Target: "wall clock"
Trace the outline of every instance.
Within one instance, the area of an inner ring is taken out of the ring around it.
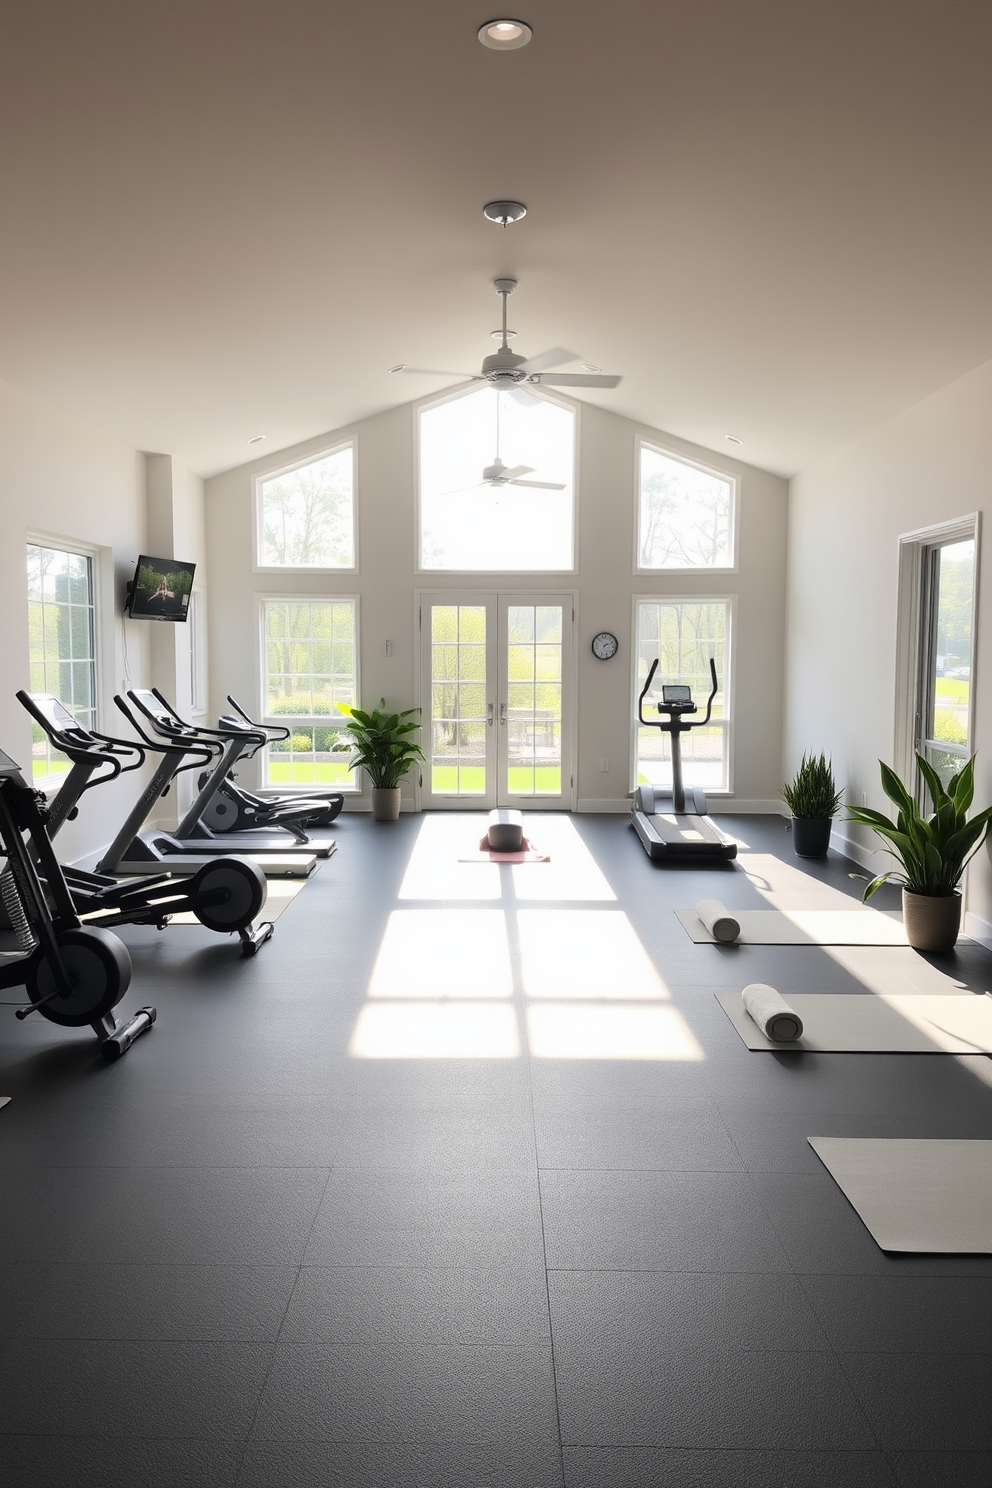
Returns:
[[[601,631],[594,636],[591,643],[592,652],[597,659],[604,660],[612,659],[618,652],[618,641],[616,636],[608,631]]]

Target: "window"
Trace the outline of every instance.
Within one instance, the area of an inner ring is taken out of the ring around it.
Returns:
[[[355,569],[354,448],[349,444],[257,481],[257,567],[262,568]]]
[[[273,743],[266,752],[265,783],[271,787],[300,786],[358,790],[358,780],[348,766],[348,753],[333,750],[346,721],[335,704],[357,702],[357,600],[349,597],[329,599],[271,599],[263,601],[264,721],[291,729],[287,740]]]
[[[923,557],[923,636],[920,687],[920,728],[918,748],[945,782],[960,769],[971,753],[970,739],[975,587],[975,536],[926,548]]]
[[[572,570],[573,566],[573,503],[575,418],[573,410],[524,390],[512,393],[485,387],[423,409],[420,419],[420,566],[422,570],[519,572]]]
[[[718,685],[709,725],[680,736],[686,784],[714,791],[727,791],[730,787],[728,692],[731,604],[728,599],[671,599],[643,598],[636,601],[636,649],[635,704],[654,658],[660,659],[652,688],[653,696],[659,697],[662,683],[688,683],[701,720],[712,685],[709,664],[711,656],[716,664]],[[634,785],[648,783],[671,787],[671,738],[657,729],[637,725],[636,730]],[[652,716],[646,705],[645,716]]]
[[[685,569],[724,569],[733,567],[736,480],[674,457],[643,442],[640,447],[637,568],[644,570]]]
[[[93,559],[83,554],[29,543],[27,549],[30,691],[52,693],[73,713],[84,727],[96,727],[96,685]],[[32,778],[37,782],[63,774],[71,767],[67,757],[51,748],[47,736],[39,725],[32,724]]]
[[[190,595],[187,617],[187,633],[189,649],[189,670],[190,706],[192,713],[206,712],[207,704],[205,628],[204,619],[205,597],[203,591],[193,590]]]

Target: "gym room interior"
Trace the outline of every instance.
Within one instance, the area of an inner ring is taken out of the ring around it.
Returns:
[[[809,1140],[992,1142],[992,1065],[986,1052],[752,1050],[717,998],[760,982],[789,995],[959,997],[992,994],[992,862],[984,842],[963,877],[960,939],[946,954],[895,944],[700,944],[676,915],[713,898],[737,911],[858,909],[867,877],[893,866],[847,807],[889,812],[879,760],[917,788],[916,747],[975,764],[975,810],[992,805],[992,688],[980,681],[992,639],[983,521],[990,502],[992,11],[982,0],[833,0],[827,5],[731,0],[516,0],[504,14],[478,1],[262,4],[262,0],[8,5],[0,70],[2,233],[0,289],[0,747],[50,799],[65,775],[15,694],[55,693],[95,731],[133,738],[114,695],[154,687],[197,729],[213,729],[235,699],[278,738],[241,762],[238,783],[262,797],[343,792],[343,810],[312,836],[335,849],[291,890],[269,878],[272,938],[253,949],[200,924],[120,925],[132,973],[118,1013],[158,1012],[122,1060],[104,1060],[89,1028],[16,1015],[24,989],[4,991],[0,1056],[0,1480],[15,1488],[963,1488],[992,1482],[992,1250],[884,1249]],[[685,745],[684,772],[737,852],[733,861],[650,861],[629,822],[636,786],[671,779],[670,755],[636,719],[638,695],[659,653],[658,684],[690,682],[702,718],[715,654],[719,689],[712,722]],[[399,818],[374,820],[369,777],[328,741],[340,702],[367,709],[420,709],[422,758],[402,777]],[[85,795],[55,843],[62,864],[96,865],[152,772],[149,763]],[[797,857],[781,789],[808,754],[824,754],[843,794],[825,858]],[[154,624],[127,613],[141,556],[196,565],[186,623]],[[335,541],[282,547],[270,519],[328,479]],[[967,588],[952,645],[927,607],[942,554]],[[489,810],[520,810],[531,853],[509,863],[487,856]],[[708,552],[664,531],[684,493],[723,524]],[[188,769],[148,818],[172,831],[200,788]],[[433,667],[446,645],[467,683],[453,712]],[[555,685],[513,691],[526,647]],[[484,376],[484,357],[522,368],[514,387]],[[889,884],[871,901],[896,925],[900,892]],[[4,929],[0,972],[18,952]]]

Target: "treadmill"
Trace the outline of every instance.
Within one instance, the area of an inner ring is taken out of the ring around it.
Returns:
[[[144,875],[157,871],[190,876],[217,859],[218,855],[231,855],[230,843],[180,839],[177,834],[154,828],[141,832],[147,818],[181,772],[211,764],[218,752],[217,742],[201,741],[192,736],[167,742],[150,736],[140,725],[133,712],[118,694],[114,701],[134,726],[146,750],[160,757],[160,763],[117,834],[96,867],[98,873],[121,877]],[[255,846],[241,848],[237,854],[257,863],[267,877],[307,878],[318,865],[315,853],[287,850],[278,842],[272,851],[262,852]]]
[[[737,854],[737,844],[720,831],[708,817],[705,796],[700,787],[684,788],[681,754],[681,735],[709,723],[718,685],[714,659],[710,658],[712,686],[704,718],[691,720],[686,716],[699,711],[686,684],[662,685],[662,701],[656,704],[659,720],[644,717],[644,701],[650,689],[660,661],[656,658],[652,663],[638,702],[638,720],[644,726],[657,728],[671,737],[672,786],[670,790],[650,785],[637,786],[631,813],[631,823],[650,859],[687,864],[733,860]]]

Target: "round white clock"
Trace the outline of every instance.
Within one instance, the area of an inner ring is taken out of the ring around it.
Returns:
[[[606,631],[601,631],[594,636],[591,643],[591,648],[595,657],[602,660],[612,659],[618,652],[618,639],[613,633]]]

